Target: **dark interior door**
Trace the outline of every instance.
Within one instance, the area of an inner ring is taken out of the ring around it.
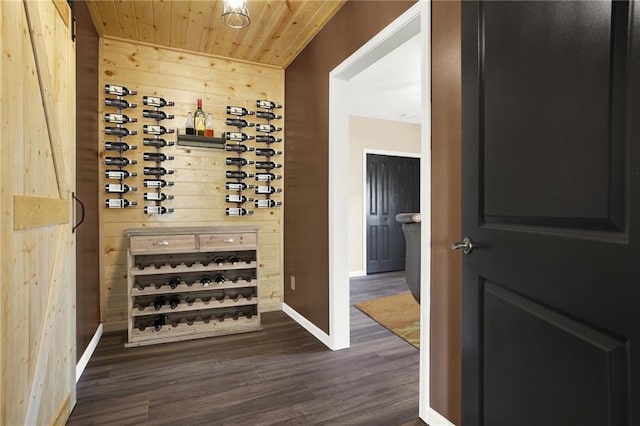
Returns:
[[[462,424],[494,426],[617,426],[640,425],[640,118],[640,12],[636,4],[625,2],[462,2],[463,142],[463,233],[476,245],[471,253],[463,256],[463,359]]]
[[[395,217],[398,213],[419,212],[419,158],[412,158],[367,154],[367,237],[367,274],[404,270],[405,266],[405,242],[401,226],[395,221]]]

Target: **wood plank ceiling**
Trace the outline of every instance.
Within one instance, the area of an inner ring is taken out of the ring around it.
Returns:
[[[320,30],[345,2],[345,0],[248,0],[248,6],[251,24],[243,29],[227,28],[221,21],[223,0],[88,0],[87,4],[93,21],[99,35],[119,38],[253,62],[285,68]]]

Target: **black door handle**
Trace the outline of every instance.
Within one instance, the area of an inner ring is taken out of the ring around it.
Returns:
[[[72,233],[75,233],[75,230],[84,222],[85,218],[85,207],[81,200],[76,197],[74,192],[72,192],[72,198],[77,202],[78,202],[81,207],[81,217],[79,222],[73,226],[72,231]]]

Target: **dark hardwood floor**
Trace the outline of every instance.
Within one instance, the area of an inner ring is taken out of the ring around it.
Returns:
[[[78,384],[77,402],[67,425],[386,425],[406,426],[424,424],[418,417],[418,390],[419,350],[351,307],[351,348],[332,352],[281,311],[262,314],[263,331],[258,332],[137,348],[124,349],[125,333],[109,333],[104,335]],[[351,279],[351,304],[385,295],[407,291],[403,271]]]

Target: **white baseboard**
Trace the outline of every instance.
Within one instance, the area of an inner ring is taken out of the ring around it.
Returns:
[[[357,270],[359,271],[351,271],[349,272],[349,276],[350,278],[357,277],[366,276],[366,272],[361,270]]]
[[[81,357],[78,362],[76,366],[76,384],[81,376],[81,375],[86,367],[98,344],[103,333],[104,328],[102,323],[100,323],[95,333]]]
[[[423,419],[428,425],[433,426],[455,426],[455,424],[450,421],[442,415],[433,409],[434,408],[429,407],[427,414],[427,418]]]
[[[311,334],[324,344],[331,349],[331,341],[330,336],[320,329],[299,313],[285,303],[283,303],[282,310],[286,314],[304,328]]]

